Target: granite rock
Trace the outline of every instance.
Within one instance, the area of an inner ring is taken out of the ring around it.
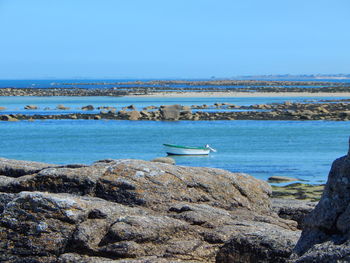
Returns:
[[[160,157],[156,158],[150,161],[155,162],[166,163],[175,165],[175,160],[173,158],[167,157]]]
[[[272,210],[270,201],[271,189],[267,183],[256,179],[246,174],[234,173],[219,169],[177,166],[172,164],[134,160],[101,160],[88,166],[80,164],[51,167],[47,164],[1,159],[4,167],[0,182],[0,262],[7,262],[137,262],[141,263],[154,262],[227,262],[227,258],[240,254],[249,255],[242,262],[258,262],[254,260],[262,254],[267,255],[264,259],[274,257],[282,262],[286,260],[300,233],[296,222],[280,218]]]
[[[25,175],[37,173],[45,168],[57,166],[57,165],[41,163],[39,162],[25,161],[0,158],[0,175],[2,175],[12,177],[19,177]]]
[[[304,219],[315,207],[317,203],[318,202],[312,202],[308,201],[291,199],[273,198],[272,201],[272,206],[274,211],[282,218],[292,220],[297,222],[298,224],[298,228],[301,229],[303,228],[303,223]]]
[[[323,194],[320,201],[312,212],[305,218],[303,231],[301,237],[294,250],[292,258],[297,262],[349,262],[350,258],[350,190],[350,151],[348,155],[341,157],[333,162]]]

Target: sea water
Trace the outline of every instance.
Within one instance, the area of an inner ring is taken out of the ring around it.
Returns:
[[[174,157],[178,165],[213,167],[225,169],[235,172],[244,172],[264,180],[273,175],[294,177],[312,183],[324,183],[326,179],[333,160],[346,154],[348,149],[349,122],[317,121],[184,121],[168,122],[164,121],[76,120],[47,120],[39,121],[0,122],[0,156],[7,158],[36,161],[59,164],[78,163],[90,164],[96,160],[107,159],[123,159],[128,158],[148,160],[166,155],[162,143],[168,143],[193,146],[208,144],[217,149],[217,153],[212,153],[208,156],[197,157],[193,156],[180,156]]]

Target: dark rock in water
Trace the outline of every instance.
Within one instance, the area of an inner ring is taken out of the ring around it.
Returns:
[[[350,154],[335,160],[330,171],[327,183],[321,199],[314,210],[306,218],[304,224],[305,225],[300,239],[295,247],[293,257],[296,262],[350,262],[350,173]]]
[[[88,111],[93,110],[95,109],[93,105],[86,105],[88,106],[84,106],[80,109],[85,110],[90,110]]]
[[[46,164],[1,159],[0,194],[0,262],[114,262],[214,262],[216,257],[219,263],[238,258],[244,262],[262,262],[274,258],[276,262],[281,262],[289,256],[290,250],[295,244],[300,232],[296,227],[296,222],[280,218],[272,211],[270,202],[271,188],[267,183],[244,174],[234,173],[218,169],[177,166],[165,163],[134,160],[101,160],[89,166],[73,165],[50,167]]]
[[[136,111],[137,109],[135,105],[128,105],[130,106],[123,107],[122,110],[131,110]]]
[[[18,119],[14,117],[12,116],[14,115],[0,115],[0,120],[3,121],[18,121]]]
[[[34,110],[38,109],[38,106],[34,105],[26,105],[24,108],[24,109],[29,110]]]

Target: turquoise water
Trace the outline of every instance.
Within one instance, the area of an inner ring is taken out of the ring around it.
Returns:
[[[204,166],[221,168],[236,172],[244,172],[261,179],[266,179],[270,176],[277,175],[296,177],[311,183],[322,183],[326,180],[331,164],[334,159],[346,154],[348,146],[349,122],[311,121],[187,121],[169,122],[140,121],[66,120],[49,120],[41,121],[0,122],[0,132],[1,136],[0,157],[62,164],[73,163],[91,163],[97,160],[109,158],[131,158],[148,160],[165,155],[162,143],[172,143],[188,145],[203,145],[208,143],[219,151],[207,157],[190,157],[180,156],[175,158],[178,165]]]
[[[291,176],[313,183],[322,183],[326,180],[332,160],[347,153],[349,129],[349,122],[309,121],[190,121],[168,122],[140,121],[134,122],[128,121],[60,120],[41,121],[0,122],[0,157],[62,164],[73,163],[91,163],[97,160],[109,158],[131,158],[148,160],[165,155],[162,143],[172,143],[199,146],[209,143],[219,151],[207,157],[174,157],[178,165],[204,166],[221,168],[236,172],[244,172],[264,180],[273,175]],[[226,102],[238,105],[246,105],[272,103],[280,103],[286,101],[296,101],[300,102],[313,99],[304,97],[250,98],[148,98],[123,97],[0,97],[0,105],[7,108],[3,113],[49,114],[75,112],[79,112],[81,107],[90,104],[96,106],[114,106],[119,110],[123,107],[132,104],[139,108],[151,105],[159,106],[168,104],[197,105],[204,104],[211,105],[217,102]],[[46,107],[55,108],[59,103],[72,108],[68,111],[42,110]],[[36,104],[41,109],[32,111],[23,110],[24,105]],[[323,97],[318,99],[335,99]]]

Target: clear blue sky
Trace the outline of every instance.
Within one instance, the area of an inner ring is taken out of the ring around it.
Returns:
[[[19,78],[176,78],[191,78],[228,77],[240,75],[271,74],[279,74],[350,73],[350,0],[264,0],[155,0],[0,0],[0,79]]]

